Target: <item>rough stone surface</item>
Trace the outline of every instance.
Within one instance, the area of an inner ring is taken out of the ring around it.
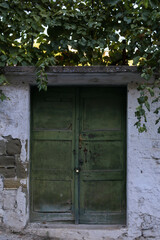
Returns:
[[[54,66],[48,67],[46,71],[50,73],[53,72],[58,72],[62,73],[65,72],[69,72],[73,73],[76,72],[80,72],[84,73],[87,72],[91,72],[95,73],[100,72],[137,72],[137,67],[133,66],[127,66],[123,65],[121,66],[85,66],[86,67],[80,66],[74,66],[76,67],[70,66],[64,66],[66,67],[60,66]],[[19,66],[17,67],[5,67],[5,72],[25,72],[32,73],[36,71],[36,69],[35,67],[27,66]]]
[[[8,167],[6,166],[10,167],[14,167],[15,165],[15,158],[12,156],[0,156],[0,167]]]
[[[21,81],[12,81],[11,85],[4,87],[4,91],[11,100],[9,101],[0,102],[0,156],[3,163],[6,157],[12,156],[15,160],[15,166],[7,165],[3,164],[0,170],[0,218],[1,225],[16,231],[21,230],[27,225],[26,232],[43,239],[88,240],[114,240],[160,240],[160,175],[160,135],[157,134],[157,126],[155,126],[155,117],[153,113],[157,103],[152,106],[151,111],[148,115],[148,132],[140,134],[134,126],[135,120],[135,111],[137,104],[137,98],[139,95],[135,84],[131,83],[128,86],[127,124],[127,223],[126,227],[111,228],[107,227],[75,226],[63,225],[65,226],[58,226],[27,224],[29,220],[29,176],[28,176],[30,133],[30,88],[28,83],[22,77]],[[8,173],[14,171],[13,175]],[[10,140],[13,144],[8,144]],[[10,239],[17,239],[15,238],[7,238]]]
[[[5,168],[0,168],[0,174],[4,176],[2,177],[8,178],[12,178],[16,176],[16,172],[14,167],[9,167]]]
[[[26,188],[26,184],[20,182],[22,181],[19,179],[4,179],[4,188],[7,189],[17,189],[21,186],[24,188]]]
[[[3,178],[4,177],[0,176],[0,192],[4,191],[3,190]]]
[[[12,137],[10,136],[4,138],[8,139],[7,140],[6,147],[6,151],[8,155],[13,155],[22,153],[21,152],[21,143],[19,139],[12,139]]]
[[[0,140],[0,156],[3,155],[5,155],[6,151],[6,145],[4,141],[2,140]]]
[[[22,163],[18,158],[16,161],[16,173],[17,177],[21,179],[26,178],[27,178],[27,170],[26,172],[27,168],[27,164]]]

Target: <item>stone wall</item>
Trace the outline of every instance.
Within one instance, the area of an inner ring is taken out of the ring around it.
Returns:
[[[12,229],[21,230],[27,225],[27,231],[35,232],[45,236],[50,236],[59,239],[67,239],[65,240],[80,239],[92,240],[111,239],[127,240],[160,239],[160,149],[160,135],[157,134],[157,129],[155,125],[155,117],[152,113],[156,107],[156,102],[152,107],[151,111],[148,115],[148,133],[139,134],[134,126],[136,120],[134,112],[137,105],[137,99],[138,93],[136,89],[136,84],[132,82],[128,84],[127,129],[127,215],[127,226],[123,227],[116,227],[112,228],[106,227],[100,228],[96,227],[96,230],[88,226],[77,226],[63,227],[51,225],[46,227],[46,225],[27,224],[29,220],[29,161],[30,119],[30,90],[29,83],[21,78],[21,80],[14,79],[9,86],[5,87],[4,91],[11,100],[0,102],[0,221],[2,226],[11,227]],[[125,79],[128,77],[125,73]]]

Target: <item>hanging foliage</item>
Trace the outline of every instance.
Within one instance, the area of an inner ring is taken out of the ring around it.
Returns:
[[[47,89],[47,77],[45,73],[45,68],[50,65],[74,66],[83,65],[120,65],[128,64],[128,60],[133,60],[135,65],[138,65],[144,79],[145,83],[139,86],[140,96],[138,100],[139,105],[136,110],[136,116],[138,120],[135,125],[137,126],[140,132],[146,131],[146,127],[145,123],[147,120],[146,111],[150,111],[150,104],[148,100],[148,93],[153,98],[153,102],[158,102],[160,98],[160,91],[155,96],[155,87],[160,89],[160,80],[159,76],[160,72],[160,4],[159,0],[89,0],[82,1],[78,0],[39,0],[38,2],[29,0],[19,1],[21,0],[0,0],[0,67],[11,66],[21,66],[32,65],[37,67],[37,81],[39,89]],[[4,76],[1,70],[0,81],[0,85],[4,84]],[[150,86],[149,81],[151,77],[154,78],[154,83]],[[0,91],[0,98],[3,100],[6,96]],[[154,113],[158,116],[160,110],[159,106]],[[160,118],[157,117],[156,125],[160,123]]]

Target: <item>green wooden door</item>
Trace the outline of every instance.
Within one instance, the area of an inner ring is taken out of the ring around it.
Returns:
[[[99,87],[95,88],[60,88],[62,87],[54,88],[50,87],[46,93],[42,92],[39,93],[35,87],[32,91],[32,121],[31,136],[32,136],[31,147],[31,220],[55,221],[94,224],[125,224],[125,124],[125,111],[126,107],[125,102],[125,88],[103,88]]]

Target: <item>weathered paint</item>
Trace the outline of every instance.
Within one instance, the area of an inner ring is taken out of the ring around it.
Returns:
[[[15,229],[22,229],[26,224],[28,220],[29,216],[28,205],[27,206],[28,198],[27,200],[28,194],[24,193],[26,186],[29,186],[28,173],[29,154],[26,150],[26,140],[29,141],[30,111],[30,105],[29,107],[30,95],[29,90],[30,88],[28,84],[24,84],[22,80],[20,84],[16,83],[11,84],[3,89],[6,93],[6,95],[11,99],[0,103],[0,159],[6,162],[5,160],[9,161],[6,165],[4,169],[0,168],[1,182],[1,195],[0,197],[1,201],[0,216],[2,220],[2,224]],[[4,176],[2,171],[5,171],[7,176]]]
[[[139,134],[134,126],[136,120],[134,112],[137,105],[137,99],[138,93],[136,89],[136,84],[130,82],[128,86],[127,127],[128,131],[127,136],[127,224],[126,228],[120,227],[111,228],[107,227],[102,228],[83,226],[62,226],[48,225],[48,230],[45,224],[38,225],[32,224],[28,225],[27,231],[36,232],[40,235],[48,236],[53,236],[56,238],[72,240],[73,239],[87,239],[85,240],[95,239],[99,240],[104,239],[126,240],[145,239],[160,239],[160,194],[159,190],[160,182],[160,135],[157,134],[157,129],[155,125],[155,117],[153,113],[156,103],[152,106],[151,112],[148,115],[148,133]],[[26,139],[28,142],[28,150],[30,141],[30,91],[29,83],[25,81],[23,76],[19,76],[17,80],[13,80],[11,85],[4,87],[5,93],[10,97],[10,101],[5,101],[0,104],[0,156],[4,155],[6,151],[6,147],[5,142],[8,140],[4,137],[10,135],[12,139],[19,139],[22,147],[19,158],[21,163],[25,164],[29,163],[29,151],[26,153]],[[13,229],[20,230],[26,225],[29,219],[28,197],[29,187],[28,173],[26,178],[20,180],[21,185],[27,184],[27,193],[24,191],[23,186],[17,186],[13,189],[4,188],[5,181],[3,177],[0,178],[0,217],[2,224]],[[120,79],[116,82],[120,83],[124,73],[120,73]],[[125,73],[123,84],[126,81],[127,73]],[[105,81],[105,77],[103,75],[103,85]],[[136,72],[133,79],[136,80]],[[109,79],[109,72],[106,78]]]
[[[106,87],[92,88],[78,87],[64,88],[48,87],[48,91],[39,93],[38,89],[35,86],[32,90],[32,99],[31,103],[32,107],[31,143],[31,221],[69,221],[73,220],[77,223],[104,224],[125,224],[126,212],[126,198],[125,194],[126,178],[126,153],[125,149],[126,139],[126,88],[122,87]],[[77,156],[72,155],[74,150],[78,157],[78,164],[77,161]],[[79,146],[74,145],[79,139]],[[74,189],[79,194],[74,194]]]

